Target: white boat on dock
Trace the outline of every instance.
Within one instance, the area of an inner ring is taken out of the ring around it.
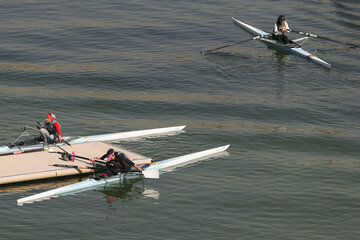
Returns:
[[[187,126],[177,126],[173,127],[169,127],[150,129],[124,132],[96,135],[81,137],[62,137],[66,141],[62,142],[53,144],[45,144],[41,142],[34,138],[29,140],[23,141],[18,141],[19,138],[12,143],[5,145],[0,147],[0,155],[17,154],[25,153],[26,152],[41,151],[45,150],[50,147],[59,146],[63,146],[67,144],[77,144],[95,142],[99,142],[128,139],[140,137],[144,137],[158,135],[167,134],[183,130]],[[27,131],[24,126],[24,131],[20,138]]]

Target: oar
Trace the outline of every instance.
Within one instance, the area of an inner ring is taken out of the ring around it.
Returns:
[[[105,169],[96,168],[88,166],[80,166],[74,165],[58,164],[49,164],[49,166],[62,167],[70,168],[81,169],[96,169],[103,170]]]
[[[158,169],[146,170],[146,169],[142,171],[142,173],[144,176],[146,178],[159,179],[159,171]]]
[[[46,149],[47,152],[52,153],[56,153],[61,154],[64,160],[66,160],[63,155],[65,154],[71,157],[70,158],[70,159],[73,163],[75,159],[75,154],[73,151],[72,154],[69,153],[65,150],[59,146],[56,147],[59,147],[62,151],[63,149],[63,152],[59,152],[53,149]]]
[[[245,40],[232,44],[226,45],[212,49],[201,51],[200,52],[200,53],[206,55],[204,54],[208,54],[216,51],[220,49],[227,48],[225,47],[230,47],[238,44],[247,42],[253,40],[259,39],[262,36],[257,36],[255,37],[254,37],[250,39]]]
[[[37,121],[37,123],[41,129],[43,127],[41,122],[39,121]]]
[[[159,170],[157,169],[152,169],[152,170],[134,171],[129,171],[132,172],[141,172],[145,178],[149,178],[158,179],[159,177]],[[49,166],[62,167],[70,168],[81,169],[87,169],[102,170],[106,170],[103,168],[99,168],[87,166],[68,165],[65,164],[49,164]],[[116,170],[121,170],[119,169],[113,169]]]
[[[73,154],[71,154],[73,157],[82,159],[87,160],[92,162],[96,161],[94,162],[102,163],[106,163],[105,161],[95,160],[94,160],[90,158],[85,157],[77,155],[75,155],[74,151]],[[56,147],[58,147],[64,151],[65,152],[60,152],[50,148],[51,149],[46,150],[51,153],[56,153],[61,154],[66,153],[70,155],[70,153],[69,153],[65,150],[62,148],[58,146]]]
[[[293,32],[303,35],[316,38],[323,39],[329,41],[335,42],[340,44],[344,44],[354,47],[359,47],[356,45],[351,43],[347,43],[335,40],[330,38],[319,36],[315,34],[299,31],[293,30],[292,30],[290,31]]]
[[[68,146],[72,147],[72,145],[67,141],[63,139],[61,140],[66,143]]]
[[[25,125],[23,129],[26,130],[27,129],[31,129],[35,131],[39,131],[39,129]]]

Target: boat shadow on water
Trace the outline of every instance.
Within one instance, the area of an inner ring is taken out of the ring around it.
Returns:
[[[102,189],[97,189],[94,191],[104,193],[106,199],[106,203],[111,205],[113,203],[118,201],[127,202],[134,200],[140,200],[146,198],[152,198],[158,200],[160,195],[158,191],[151,189],[145,188],[144,179],[141,178],[137,179],[131,179],[123,181],[121,184],[117,183],[110,183]]]
[[[285,52],[277,50],[276,50],[269,48],[270,49],[273,51],[273,60],[275,61],[274,64],[276,67],[277,72],[282,72],[286,70],[288,66],[287,63],[290,60],[291,56],[290,54],[284,51]]]

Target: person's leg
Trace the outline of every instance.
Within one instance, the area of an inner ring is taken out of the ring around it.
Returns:
[[[282,42],[281,37],[281,35],[275,35],[275,33],[272,37],[273,39],[279,42]]]
[[[48,131],[49,130],[44,129],[46,128],[41,128],[40,131],[40,133],[42,137],[44,140],[44,142],[48,142],[50,135]]]
[[[291,41],[290,41],[288,37],[284,34],[282,36],[282,42],[285,44],[289,44],[293,42]]]
[[[52,134],[50,134],[48,138],[48,143],[54,143],[56,140],[54,135]]]

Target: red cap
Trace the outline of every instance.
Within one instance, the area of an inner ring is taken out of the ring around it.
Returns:
[[[110,148],[107,152],[106,154],[108,159],[108,161],[110,161],[112,157],[115,153],[114,149]]]
[[[48,113],[46,117],[51,120],[54,120],[53,116],[52,116],[49,114]]]

